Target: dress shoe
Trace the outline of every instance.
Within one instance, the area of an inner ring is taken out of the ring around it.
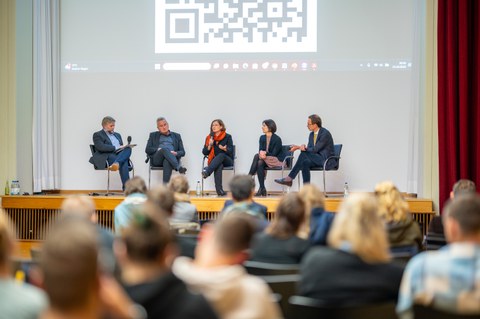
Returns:
[[[287,178],[282,178],[280,179],[276,179],[274,180],[275,182],[280,184],[283,185],[290,187],[292,186],[292,182],[294,181],[290,180],[285,179]]]
[[[226,196],[227,194],[222,188],[221,190],[217,190],[217,195],[220,196]]]
[[[264,188],[259,188],[255,195],[255,196],[260,197],[266,197],[267,195],[267,190]]]
[[[109,170],[114,171],[118,171],[119,169],[119,163],[116,162],[112,164],[109,168]]]
[[[178,168],[178,172],[181,174],[185,174],[187,170],[185,167],[181,166]]]
[[[205,179],[209,176],[206,170],[207,169],[203,169],[201,175],[202,173],[202,177]]]

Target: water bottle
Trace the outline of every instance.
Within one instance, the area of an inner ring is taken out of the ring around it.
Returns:
[[[349,193],[349,187],[347,182],[345,182],[344,187],[344,196],[345,198],[348,197]]]
[[[201,192],[202,194],[201,190],[201,186],[200,181],[197,181],[196,188],[196,196],[200,196],[202,195]]]
[[[10,191],[10,194],[13,195],[20,195],[20,185],[18,180],[12,180]]]
[[[5,195],[10,195],[10,189],[8,180],[7,179],[5,186]]]

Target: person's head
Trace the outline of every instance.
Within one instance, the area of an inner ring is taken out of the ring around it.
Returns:
[[[322,127],[322,121],[320,117],[316,114],[313,114],[309,116],[307,122],[307,126],[310,131],[315,131]]]
[[[450,198],[452,198],[461,194],[468,193],[475,193],[476,191],[476,186],[474,182],[470,180],[466,179],[461,179],[455,183],[450,194]]]
[[[289,238],[296,235],[305,218],[305,208],[304,203],[299,194],[295,193],[289,193],[281,199],[277,207],[274,219],[267,229],[266,232],[271,235],[278,238]]]
[[[338,214],[335,218],[328,236],[327,242],[333,248],[350,251],[358,256],[364,261],[370,263],[379,263],[389,261],[389,245],[385,229],[382,221],[377,213],[378,207],[377,201],[373,195],[357,193],[349,196],[342,204]]]
[[[267,119],[262,122],[262,129],[263,133],[265,133],[269,132],[274,133],[277,131],[277,127],[275,122],[271,119]]]
[[[13,250],[14,241],[12,231],[11,232],[12,227],[11,223],[9,219],[4,211],[0,209],[0,266],[5,267],[9,264],[11,255]]]
[[[448,201],[444,209],[443,220],[446,238],[448,242],[474,241],[475,242],[480,243],[480,195],[473,193],[468,193],[462,194]]]
[[[240,202],[250,200],[253,196],[255,184],[251,176],[247,175],[235,175],[232,179],[229,184],[232,193],[232,197],[235,202]]]
[[[175,193],[187,194],[189,190],[189,186],[188,179],[183,175],[180,174],[172,176],[168,184],[168,188]]]
[[[61,209],[65,217],[77,217],[83,218],[95,223],[97,221],[96,208],[95,203],[92,198],[85,195],[72,195],[65,198],[62,203]]]
[[[173,212],[173,208],[175,203],[174,194],[171,190],[166,187],[162,185],[156,187],[152,189],[147,193],[147,197],[148,201],[154,204],[165,213],[168,217],[172,216]]]
[[[216,119],[211,122],[210,131],[212,133],[217,133],[225,131],[226,129],[224,122],[220,119]]]
[[[203,266],[211,266],[241,264],[248,258],[248,251],[253,236],[255,232],[255,224],[252,217],[245,212],[235,212],[237,213],[225,215],[217,220],[214,224],[205,224],[202,229],[200,236],[201,240],[198,243],[195,252],[195,262]]]
[[[120,242],[115,244],[115,251],[120,262],[124,264],[126,258],[129,262],[137,264],[157,264],[159,268],[163,268],[168,267],[172,256],[171,246],[173,242],[173,234],[170,229],[167,221],[152,203],[146,203],[142,208],[134,212],[132,218],[130,225],[125,228],[122,233]]]
[[[146,194],[147,192],[147,188],[145,182],[142,178],[138,176],[134,176],[125,183],[125,196],[127,196],[131,194],[136,193]]]
[[[378,211],[379,215],[384,221],[389,222],[395,222],[404,221],[408,218],[409,210],[408,204],[401,194],[397,188],[393,183],[389,181],[385,181],[380,183],[376,185],[375,190],[375,195],[377,199],[378,203]]]
[[[114,118],[110,116],[105,116],[102,120],[102,126],[105,131],[110,132],[110,133],[114,131],[115,126],[115,122],[116,122]]]
[[[65,312],[74,311],[83,309],[89,304],[98,299],[99,283],[98,251],[97,246],[97,236],[95,228],[93,224],[83,219],[73,218],[67,218],[58,222],[54,228],[49,234],[45,242],[42,247],[42,253],[40,259],[40,267],[43,279],[43,286],[49,297],[51,307],[60,311]]]
[[[319,188],[312,184],[306,184],[300,189],[298,194],[303,201],[304,202],[305,212],[304,222],[298,235],[303,238],[308,238],[310,231],[310,218],[312,209],[317,208],[324,208],[325,204],[325,200],[323,192],[321,192]]]
[[[169,131],[169,125],[166,119],[167,118],[162,117],[158,117],[160,118],[157,118],[157,128],[159,132],[163,134],[167,134]]]

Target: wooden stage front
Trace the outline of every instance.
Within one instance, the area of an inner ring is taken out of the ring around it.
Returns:
[[[17,239],[20,245],[20,255],[25,256],[29,255],[29,248],[40,244],[46,237],[50,229],[58,219],[61,213],[60,209],[62,202],[66,196],[1,196],[1,206],[14,223]],[[98,222],[105,227],[112,229],[114,228],[114,208],[125,198],[122,196],[91,196],[95,203],[98,217]],[[225,201],[229,197],[222,197],[210,196],[198,197],[192,196],[191,201],[197,208],[200,219],[215,219],[223,207]],[[420,223],[423,232],[425,235],[429,223],[435,214],[433,210],[433,202],[428,199],[423,199],[409,198],[407,200],[414,219]],[[255,201],[267,206],[268,218],[272,218],[281,196],[270,196],[266,198],[262,197],[255,198]],[[337,212],[343,198],[326,198],[326,211]]]

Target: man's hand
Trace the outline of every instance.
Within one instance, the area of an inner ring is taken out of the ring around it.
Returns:
[[[171,151],[171,155],[172,154],[175,156],[177,156],[177,152],[175,151]]]

